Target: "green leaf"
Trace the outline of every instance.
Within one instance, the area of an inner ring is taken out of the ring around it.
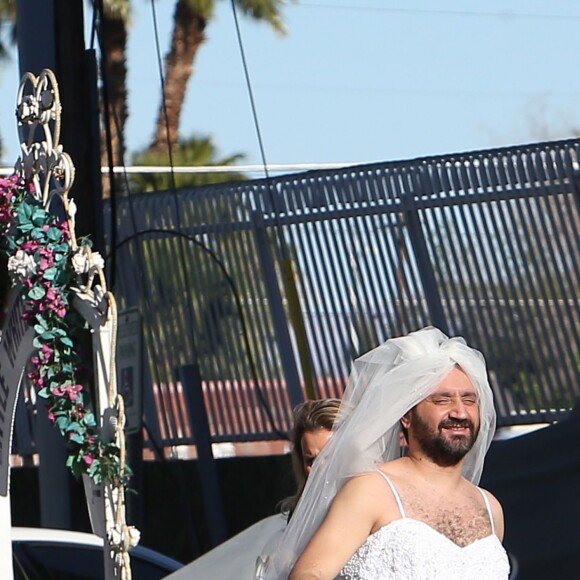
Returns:
[[[84,443],[84,439],[82,435],[78,433],[72,433],[74,434],[70,435],[69,440],[79,444],[81,445]]]
[[[17,211],[17,215],[19,223],[23,224],[29,221],[31,217],[33,209],[28,203],[21,203]]]
[[[46,239],[46,233],[40,228],[33,228],[30,232],[30,236],[34,239],[44,243]]]
[[[46,294],[46,289],[42,286],[38,285],[34,285],[29,291],[27,295],[28,298],[36,301],[42,299]]]
[[[85,424],[89,427],[95,427],[96,423],[94,415],[92,412],[87,412],[84,417],[83,420]]]
[[[55,227],[50,227],[47,233],[47,236],[50,241],[55,242],[59,241],[61,239],[62,235],[62,234],[61,230]]]
[[[37,320],[37,324],[45,328],[47,328],[47,324],[45,319],[42,314],[38,314],[35,317],[36,322]]]
[[[66,374],[72,374],[74,368],[71,362],[63,362],[61,366],[61,371]]]
[[[47,220],[48,216],[47,212],[43,209],[39,208],[35,208],[31,213],[30,220],[36,225],[45,225]]]
[[[58,416],[56,420],[56,424],[61,431],[61,432],[65,433],[70,422],[70,419],[66,416]]]
[[[46,269],[43,275],[43,279],[50,281],[54,280],[58,273],[58,269],[56,267],[53,267]]]
[[[102,467],[100,459],[94,459],[93,462],[86,472],[92,477],[96,484],[100,484],[102,481]]]

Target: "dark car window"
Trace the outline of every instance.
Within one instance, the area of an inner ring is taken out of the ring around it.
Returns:
[[[31,579],[42,578],[48,580],[103,580],[103,553],[101,547],[82,546],[71,544],[60,544],[31,542],[23,543],[18,542],[17,549],[15,545],[15,555],[24,571]]]
[[[43,542],[14,542],[14,555],[18,562],[15,571],[20,567],[16,577],[28,580],[104,580],[104,574],[103,549],[97,546],[85,546],[70,544]],[[141,554],[140,550],[136,549],[131,552],[131,568],[133,578],[141,580],[160,580],[175,569],[150,561],[150,556]]]

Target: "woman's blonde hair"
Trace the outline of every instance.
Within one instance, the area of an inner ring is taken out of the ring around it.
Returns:
[[[305,433],[324,429],[331,431],[338,415],[341,402],[339,399],[330,398],[317,400],[309,400],[296,406],[293,411],[293,428],[291,438],[293,447],[292,452],[292,460],[293,470],[297,485],[297,493],[283,500],[280,505],[283,512],[292,512],[299,500],[305,485],[307,476],[304,465],[304,458],[302,448],[302,439]]]

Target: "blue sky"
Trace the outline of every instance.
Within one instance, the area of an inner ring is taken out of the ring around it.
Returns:
[[[540,1],[492,0],[485,3],[445,0],[436,3],[425,0],[301,0],[288,4],[284,12],[289,34],[281,37],[266,26],[239,18],[268,163],[354,163],[393,160],[572,136],[576,127],[580,128],[580,82],[577,41],[580,26],[580,4],[571,0]],[[195,73],[190,82],[182,128],[182,135],[212,135],[222,155],[246,153],[245,163],[260,163],[260,155],[229,1],[222,0],[207,30],[208,41],[199,53]],[[151,136],[159,102],[160,87],[150,1],[135,1],[128,58],[130,115],[126,138],[130,152],[146,146]],[[0,71],[0,120],[6,153],[3,163],[12,164],[18,152],[13,110],[19,77],[15,60]],[[163,0],[156,3],[162,55],[169,45],[173,3]]]

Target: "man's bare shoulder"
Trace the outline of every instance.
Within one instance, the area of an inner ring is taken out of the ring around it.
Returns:
[[[383,477],[378,471],[373,471],[354,476],[348,480],[343,489],[347,493],[384,493],[386,483]]]
[[[400,517],[400,511],[393,493],[384,477],[385,472],[381,469],[383,476],[378,470],[359,475],[352,478],[347,482],[339,494],[341,502],[349,503],[351,507],[357,506],[356,508],[371,514],[374,522],[373,528],[373,532],[380,527],[391,521]]]
[[[489,499],[493,510],[497,509],[503,512],[502,507],[500,501],[488,490],[483,488],[479,488],[482,489],[485,493],[486,495]]]
[[[486,489],[482,488],[489,500],[492,512],[497,535],[501,539],[503,539],[504,533],[504,517],[503,508],[499,500],[490,492]]]
[[[372,511],[381,510],[390,504],[392,495],[384,478],[378,471],[374,471],[358,475],[351,478],[344,486],[338,496],[344,501],[355,502],[359,505],[366,505],[371,507]]]

